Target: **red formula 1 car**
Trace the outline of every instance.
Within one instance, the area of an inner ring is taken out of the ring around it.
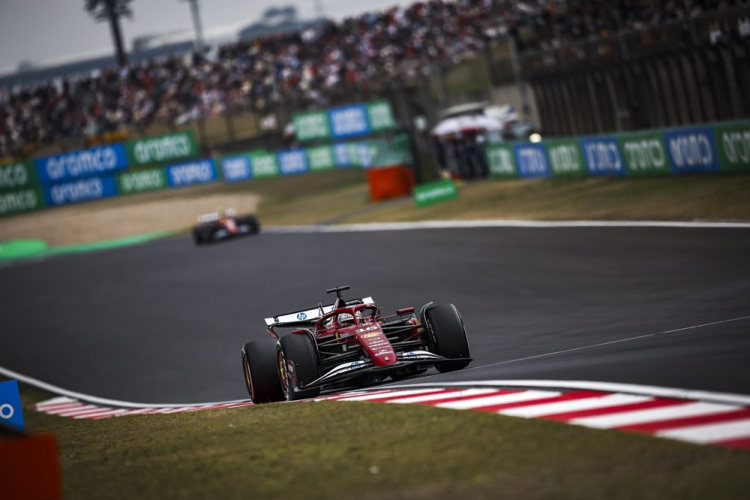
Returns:
[[[192,230],[194,242],[198,245],[245,235],[257,234],[260,229],[260,225],[256,217],[252,215],[241,216],[237,216],[233,208],[199,216],[197,220],[198,224],[194,225]]]
[[[344,300],[340,294],[349,286],[332,288],[326,292],[338,294],[334,304],[280,315],[265,319],[271,338],[246,343],[242,350],[243,370],[248,391],[253,402],[260,403],[317,397],[322,389],[356,387],[385,380],[388,376],[396,380],[421,373],[434,365],[441,373],[465,368],[471,361],[468,340],[461,316],[454,305],[426,304],[417,315],[412,307],[397,310],[395,315],[384,317],[371,298]],[[276,330],[282,328],[292,329],[291,334],[280,336]]]

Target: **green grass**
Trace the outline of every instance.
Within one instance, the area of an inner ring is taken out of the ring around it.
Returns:
[[[370,204],[365,172],[359,168],[348,168],[288,177],[261,178],[239,183],[218,183],[184,190],[180,195],[186,197],[198,197],[213,193],[232,193],[245,192],[259,195],[261,199],[258,215],[263,225],[289,225],[322,223],[334,218],[357,212],[368,208]],[[135,195],[130,198],[142,197],[158,198],[159,192],[142,195]]]
[[[703,175],[645,178],[602,178],[511,180],[490,180],[465,184],[461,187],[458,200],[422,208],[410,203],[352,216],[342,221],[346,223],[459,219],[597,220],[720,220],[744,221],[750,220],[750,174],[735,175]]]
[[[35,413],[31,405],[46,395],[24,386],[22,391],[27,427],[34,431],[47,430],[55,432],[59,438],[66,499],[257,498],[291,499],[392,498],[435,500],[476,498],[575,499],[595,498],[630,499],[746,498],[750,487],[750,452],[693,445],[613,431],[598,431],[547,421],[519,419],[478,412],[446,410],[418,405],[395,405],[364,403],[307,402],[168,415],[134,416],[92,421],[70,419]]]

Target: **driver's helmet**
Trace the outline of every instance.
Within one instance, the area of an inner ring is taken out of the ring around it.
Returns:
[[[340,325],[343,326],[347,326],[354,325],[355,321],[354,316],[348,313],[343,313],[338,315],[338,320]]]
[[[372,311],[368,309],[362,308],[364,309],[360,309],[355,313],[357,320],[361,321],[369,319],[372,315]]]

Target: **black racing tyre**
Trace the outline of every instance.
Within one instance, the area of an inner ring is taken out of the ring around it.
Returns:
[[[256,341],[245,344],[242,350],[243,371],[248,392],[254,404],[282,401],[285,397],[278,378],[276,362],[276,339],[269,338],[261,341]]]
[[[200,230],[196,227],[194,227],[192,231],[194,243],[197,245],[201,245],[203,243],[202,234]]]
[[[255,216],[251,215],[241,217],[236,220],[237,225],[248,225],[250,229],[249,230],[249,234],[257,234],[260,229],[260,224]]]
[[[437,354],[450,359],[467,358],[466,362],[439,363],[435,366],[439,372],[447,372],[462,369],[470,364],[470,353],[468,340],[462,319],[456,307],[452,304],[430,306],[424,313],[424,319],[427,325],[433,350]]]
[[[305,384],[309,384],[320,376],[319,371],[319,359],[312,340],[307,334],[290,334],[280,338],[277,347],[277,370],[282,390],[286,400],[291,401],[317,397],[320,393],[320,388],[314,388],[306,390],[298,390],[297,388]]]
[[[201,240],[203,244],[208,244],[214,242],[214,235],[218,228],[213,225],[207,225],[201,229]]]

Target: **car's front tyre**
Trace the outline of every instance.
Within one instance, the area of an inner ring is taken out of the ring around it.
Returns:
[[[300,334],[292,334],[280,337],[277,347],[277,371],[283,394],[287,401],[292,401],[317,397],[320,393],[320,387],[304,390],[299,389],[319,378],[319,359],[313,342],[308,335]]]
[[[455,371],[467,367],[471,360],[468,340],[463,321],[456,307],[452,304],[430,306],[424,313],[424,320],[427,325],[430,337],[430,342],[434,353],[449,359],[460,359],[465,358],[466,362],[437,363],[436,367],[438,371],[443,372]]]
[[[276,340],[270,338],[259,341],[250,342],[244,345],[242,351],[243,372],[248,392],[254,404],[282,401],[284,396],[277,373],[276,362]]]

